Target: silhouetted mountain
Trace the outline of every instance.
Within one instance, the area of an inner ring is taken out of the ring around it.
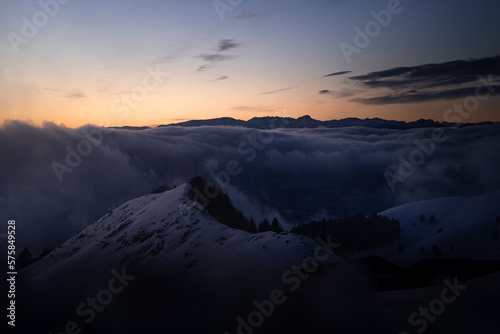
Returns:
[[[160,125],[157,127],[174,126],[192,127],[203,126],[244,126],[245,121],[239,120],[229,117],[223,117],[221,118],[210,119],[204,120],[192,120],[184,122],[178,123],[174,123],[166,125]]]
[[[136,198],[116,208],[72,237],[38,261],[20,271],[19,319],[26,319],[21,324],[25,333],[37,331],[59,333],[67,321],[74,321],[77,327],[86,333],[121,333],[156,332],[189,333],[220,333],[237,328],[237,316],[245,316],[254,299],[263,300],[282,282],[282,274],[322,248],[324,262],[341,261],[339,257],[310,238],[288,233],[267,232],[254,234],[226,226],[209,215],[208,210],[224,220],[240,218],[237,211],[225,215],[217,210],[229,208],[230,202],[228,196],[215,197],[203,187],[194,197],[204,196],[209,201],[214,201],[212,208],[191,199],[191,185],[185,184],[173,189]],[[97,297],[97,307],[90,303],[88,297]],[[291,271],[287,279],[293,283],[294,275]],[[112,304],[112,299],[121,300]],[[112,323],[113,331],[107,328]]]
[[[227,117],[203,120],[194,120],[178,123],[173,123],[166,125],[160,125],[159,127],[177,126],[184,127],[215,126],[238,126],[247,128],[260,129],[293,128],[312,128],[325,127],[329,128],[350,127],[357,126],[381,129],[396,129],[403,130],[416,128],[439,127],[444,127],[453,126],[454,124],[446,122],[438,122],[428,119],[422,119],[410,122],[387,120],[376,118],[358,119],[360,118],[348,118],[337,120],[321,121],[313,119],[309,115],[305,115],[296,119],[289,117],[275,117],[271,116],[261,117],[255,117],[247,121],[239,120],[233,118]]]
[[[227,197],[197,177],[189,184],[136,198],[116,208],[19,273],[19,327],[22,333],[43,332],[59,333],[69,328],[87,333],[136,333],[140,332],[205,333],[396,333],[408,327],[408,316],[441,295],[443,285],[452,284],[466,290],[447,312],[425,333],[444,333],[443,328],[452,328],[454,333],[464,333],[462,326],[456,326],[456,319],[467,319],[467,324],[481,323],[485,334],[498,327],[497,316],[500,304],[491,302],[500,298],[498,261],[475,261],[485,257],[485,250],[492,258],[499,257],[491,251],[496,242],[490,235],[499,215],[491,204],[498,203],[499,193],[473,198],[450,198],[412,203],[387,210],[382,214],[402,220],[402,236],[392,244],[378,249],[390,251],[384,256],[369,254],[345,261],[335,254],[341,245],[334,243],[334,236],[325,235],[315,241],[307,237],[288,233],[265,232],[253,234],[223,224],[208,213],[226,220],[241,218]],[[420,261],[422,256],[417,246],[437,243],[443,247],[453,241],[456,254],[463,254],[467,247],[477,249],[469,261],[452,261],[448,260],[422,261],[407,269],[401,263],[409,259]],[[436,222],[426,221],[412,224],[423,211],[428,218],[432,212]],[[471,237],[461,243],[453,239],[463,233]],[[394,257],[396,243],[403,243],[402,253]],[[443,233],[436,234],[435,228],[443,227]],[[488,309],[481,308],[485,302],[492,304]],[[407,253],[417,253],[410,258],[403,257]],[[363,224],[362,228],[369,230],[370,226]]]

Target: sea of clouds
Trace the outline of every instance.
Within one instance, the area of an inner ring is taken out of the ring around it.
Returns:
[[[40,127],[17,121],[8,121],[0,129],[0,221],[16,219],[18,248],[26,245],[37,254],[46,246],[55,246],[125,201],[148,193],[162,185],[172,187],[188,181],[197,174],[212,182],[217,182],[231,197],[237,207],[257,221],[275,216],[286,226],[301,219],[378,212],[393,206],[411,201],[448,196],[481,194],[500,189],[500,125],[496,124],[458,128],[446,128],[434,145],[430,144],[435,135],[432,128],[405,130],[375,129],[366,127],[262,130],[233,127],[166,127],[139,131],[99,128],[90,126],[74,129],[47,123]],[[428,145],[428,152],[418,146],[417,141]]]

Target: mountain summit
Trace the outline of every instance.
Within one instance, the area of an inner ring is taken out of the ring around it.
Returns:
[[[43,330],[56,330],[54,322],[64,326],[64,322],[77,317],[78,328],[91,330],[94,334],[102,324],[99,320],[99,307],[87,307],[94,295],[104,305],[107,298],[121,298],[122,293],[105,297],[102,289],[125,291],[128,300],[136,300],[130,307],[142,317],[153,317],[149,321],[156,324],[163,317],[150,310],[162,310],[174,318],[165,327],[177,332],[195,324],[188,324],[190,312],[194,312],[207,321],[213,321],[212,328],[224,325],[231,328],[239,313],[243,314],[255,298],[269,298],[269,293],[287,281],[293,286],[301,284],[296,272],[308,258],[311,262],[320,253],[322,263],[331,263],[341,259],[332,252],[308,237],[283,233],[266,232],[253,234],[223,225],[207,214],[202,205],[189,198],[190,185],[185,184],[168,191],[146,195],[129,201],[111,211],[69,239],[43,258],[22,271],[23,286],[21,300],[30,305],[29,316],[36,319]],[[126,322],[117,314],[117,322],[125,326],[116,332],[130,332]],[[129,310],[116,309],[113,303],[107,316],[113,318],[113,312],[119,310],[128,314]],[[108,317],[105,323],[114,323]],[[118,282],[124,283],[120,289]],[[159,300],[153,296],[162,296]],[[32,301],[40,301],[43,305]]]
[[[233,118],[227,117],[203,120],[193,120],[177,123],[173,123],[166,125],[161,125],[158,127],[169,127],[173,126],[188,127],[211,126],[236,126],[248,128],[259,129],[294,128],[316,128],[321,127],[334,128],[359,126],[382,129],[395,129],[404,130],[416,128],[435,127],[443,127],[452,126],[453,124],[445,122],[438,122],[427,119],[421,119],[417,121],[407,122],[402,121],[386,120],[378,118],[369,118],[365,119],[353,118],[347,118],[336,120],[320,121],[312,118],[307,114],[296,119],[289,117],[276,117],[272,116],[260,117],[255,117],[247,121],[239,120]]]
[[[20,319],[30,319],[21,323],[23,332],[42,332],[135,333],[139,332],[206,333],[240,333],[313,332],[330,333],[340,328],[340,333],[388,333],[406,327],[405,321],[421,304],[420,296],[425,295],[425,300],[433,300],[437,290],[425,282],[438,276],[438,285],[445,280],[457,282],[454,272],[466,273],[469,280],[460,282],[472,290],[485,287],[483,293],[469,294],[467,308],[477,309],[491,293],[498,281],[497,262],[422,262],[404,269],[375,255],[343,261],[333,251],[339,246],[328,235],[314,240],[307,237],[288,233],[265,232],[253,234],[221,224],[199,203],[191,199],[191,184],[185,184],[170,190],[162,189],[124,203],[78,233],[41,259],[21,271],[18,299]],[[432,244],[437,243],[448,258],[452,252],[461,257],[475,247],[480,251],[469,259],[482,259],[485,251],[494,251],[498,241],[491,236],[499,211],[491,204],[498,203],[499,193],[493,193],[475,198],[449,198],[417,202],[386,210],[382,214],[398,218],[403,221],[400,250],[395,242],[379,248],[375,253],[397,263],[406,264],[428,257]],[[472,276],[462,264],[481,270]],[[498,308],[492,308],[487,319],[494,319]],[[420,268],[434,266],[423,275]],[[472,314],[473,319],[482,319],[482,314]],[[452,242],[454,250],[443,249]],[[453,326],[455,322],[448,320],[445,326]],[[431,333],[442,333],[437,326]],[[469,215],[478,212],[476,221]],[[465,234],[471,237],[468,246]],[[423,244],[426,252],[418,250]]]

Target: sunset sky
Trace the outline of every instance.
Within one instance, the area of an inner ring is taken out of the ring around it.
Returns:
[[[142,126],[227,116],[245,120],[258,116],[276,115],[296,118],[307,114],[319,120],[339,119],[349,117],[370,118],[375,117],[408,121],[426,118],[442,121],[446,111],[472,95],[479,84],[478,77],[488,78],[491,73],[492,86],[481,90],[483,95],[492,92],[465,118],[465,122],[500,121],[500,58],[499,30],[500,2],[489,0],[402,0],[398,6],[397,1],[343,0],[241,0],[215,2],[211,0],[118,0],[96,1],[63,0],[19,1],[0,0],[0,124],[7,119],[30,121],[40,126],[45,120],[75,128],[85,124]],[[355,46],[356,26],[363,30],[372,26],[370,41],[346,58],[340,44]],[[388,13],[395,12],[383,25],[376,23],[371,11]],[[403,66],[409,68],[404,70],[381,72]]]

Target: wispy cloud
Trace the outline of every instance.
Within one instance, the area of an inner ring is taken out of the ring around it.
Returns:
[[[231,60],[237,58],[237,56],[233,55],[225,55],[217,53],[213,54],[202,54],[197,57],[199,57],[208,62],[217,62]]]
[[[398,67],[376,72],[372,72],[365,75],[349,77],[350,79],[360,83],[366,87],[375,88],[392,88],[390,89],[409,87],[416,89],[439,87],[456,85],[468,83],[476,81],[478,76],[496,75],[500,75],[500,56],[478,59],[460,60],[436,64],[427,64],[409,67]]]
[[[213,82],[225,80],[229,78],[229,76],[221,76],[212,80],[206,81],[209,82]]]
[[[199,66],[197,70],[198,74],[199,72],[203,72],[209,70],[216,67],[214,66],[216,65],[205,64],[200,66]]]
[[[72,99],[75,98],[85,98],[88,96],[82,91],[78,90],[76,91],[72,91],[64,93],[64,97]]]
[[[409,103],[427,102],[437,100],[452,100],[476,95],[476,87],[467,87],[465,88],[450,89],[437,91],[422,91],[412,90],[402,93],[366,98],[355,98],[349,101],[370,105],[400,104]],[[490,95],[495,96],[500,95],[500,85],[489,86],[495,90]]]
[[[491,77],[493,81],[498,82],[498,75],[500,75],[500,56],[479,59],[459,60],[435,64],[427,64],[408,67],[398,67],[357,76],[350,77],[351,82],[358,83],[362,87],[370,89],[382,89],[389,90],[389,92],[381,93],[374,97],[358,98],[351,100],[355,102],[378,105],[383,104],[407,103],[422,102],[446,99],[450,100],[465,97],[475,93],[475,87],[479,77]],[[493,95],[499,95],[498,87]]]
[[[220,52],[226,51],[239,47],[240,44],[234,40],[230,39],[223,39],[219,41],[219,43],[217,51]]]
[[[325,90],[321,90],[317,92],[321,95],[329,95],[333,97],[338,98],[351,97],[357,94],[359,91],[352,90],[346,89],[341,90],[337,91],[334,91],[326,89]]]
[[[219,42],[215,53],[204,53],[197,56],[196,57],[200,58],[208,63],[199,66],[196,72],[203,72],[215,68],[219,62],[225,61],[229,61],[237,58],[239,55],[230,55],[220,53],[225,52],[239,47],[240,43],[230,39],[223,39],[219,41]]]
[[[336,72],[325,75],[322,77],[326,77],[337,76],[343,75],[353,72],[351,71],[339,71],[341,72]]]
[[[285,91],[291,90],[297,88],[297,86],[293,86],[295,87],[291,87],[280,89],[279,89],[272,91],[271,91],[260,93],[266,95],[271,94],[275,94]]]

